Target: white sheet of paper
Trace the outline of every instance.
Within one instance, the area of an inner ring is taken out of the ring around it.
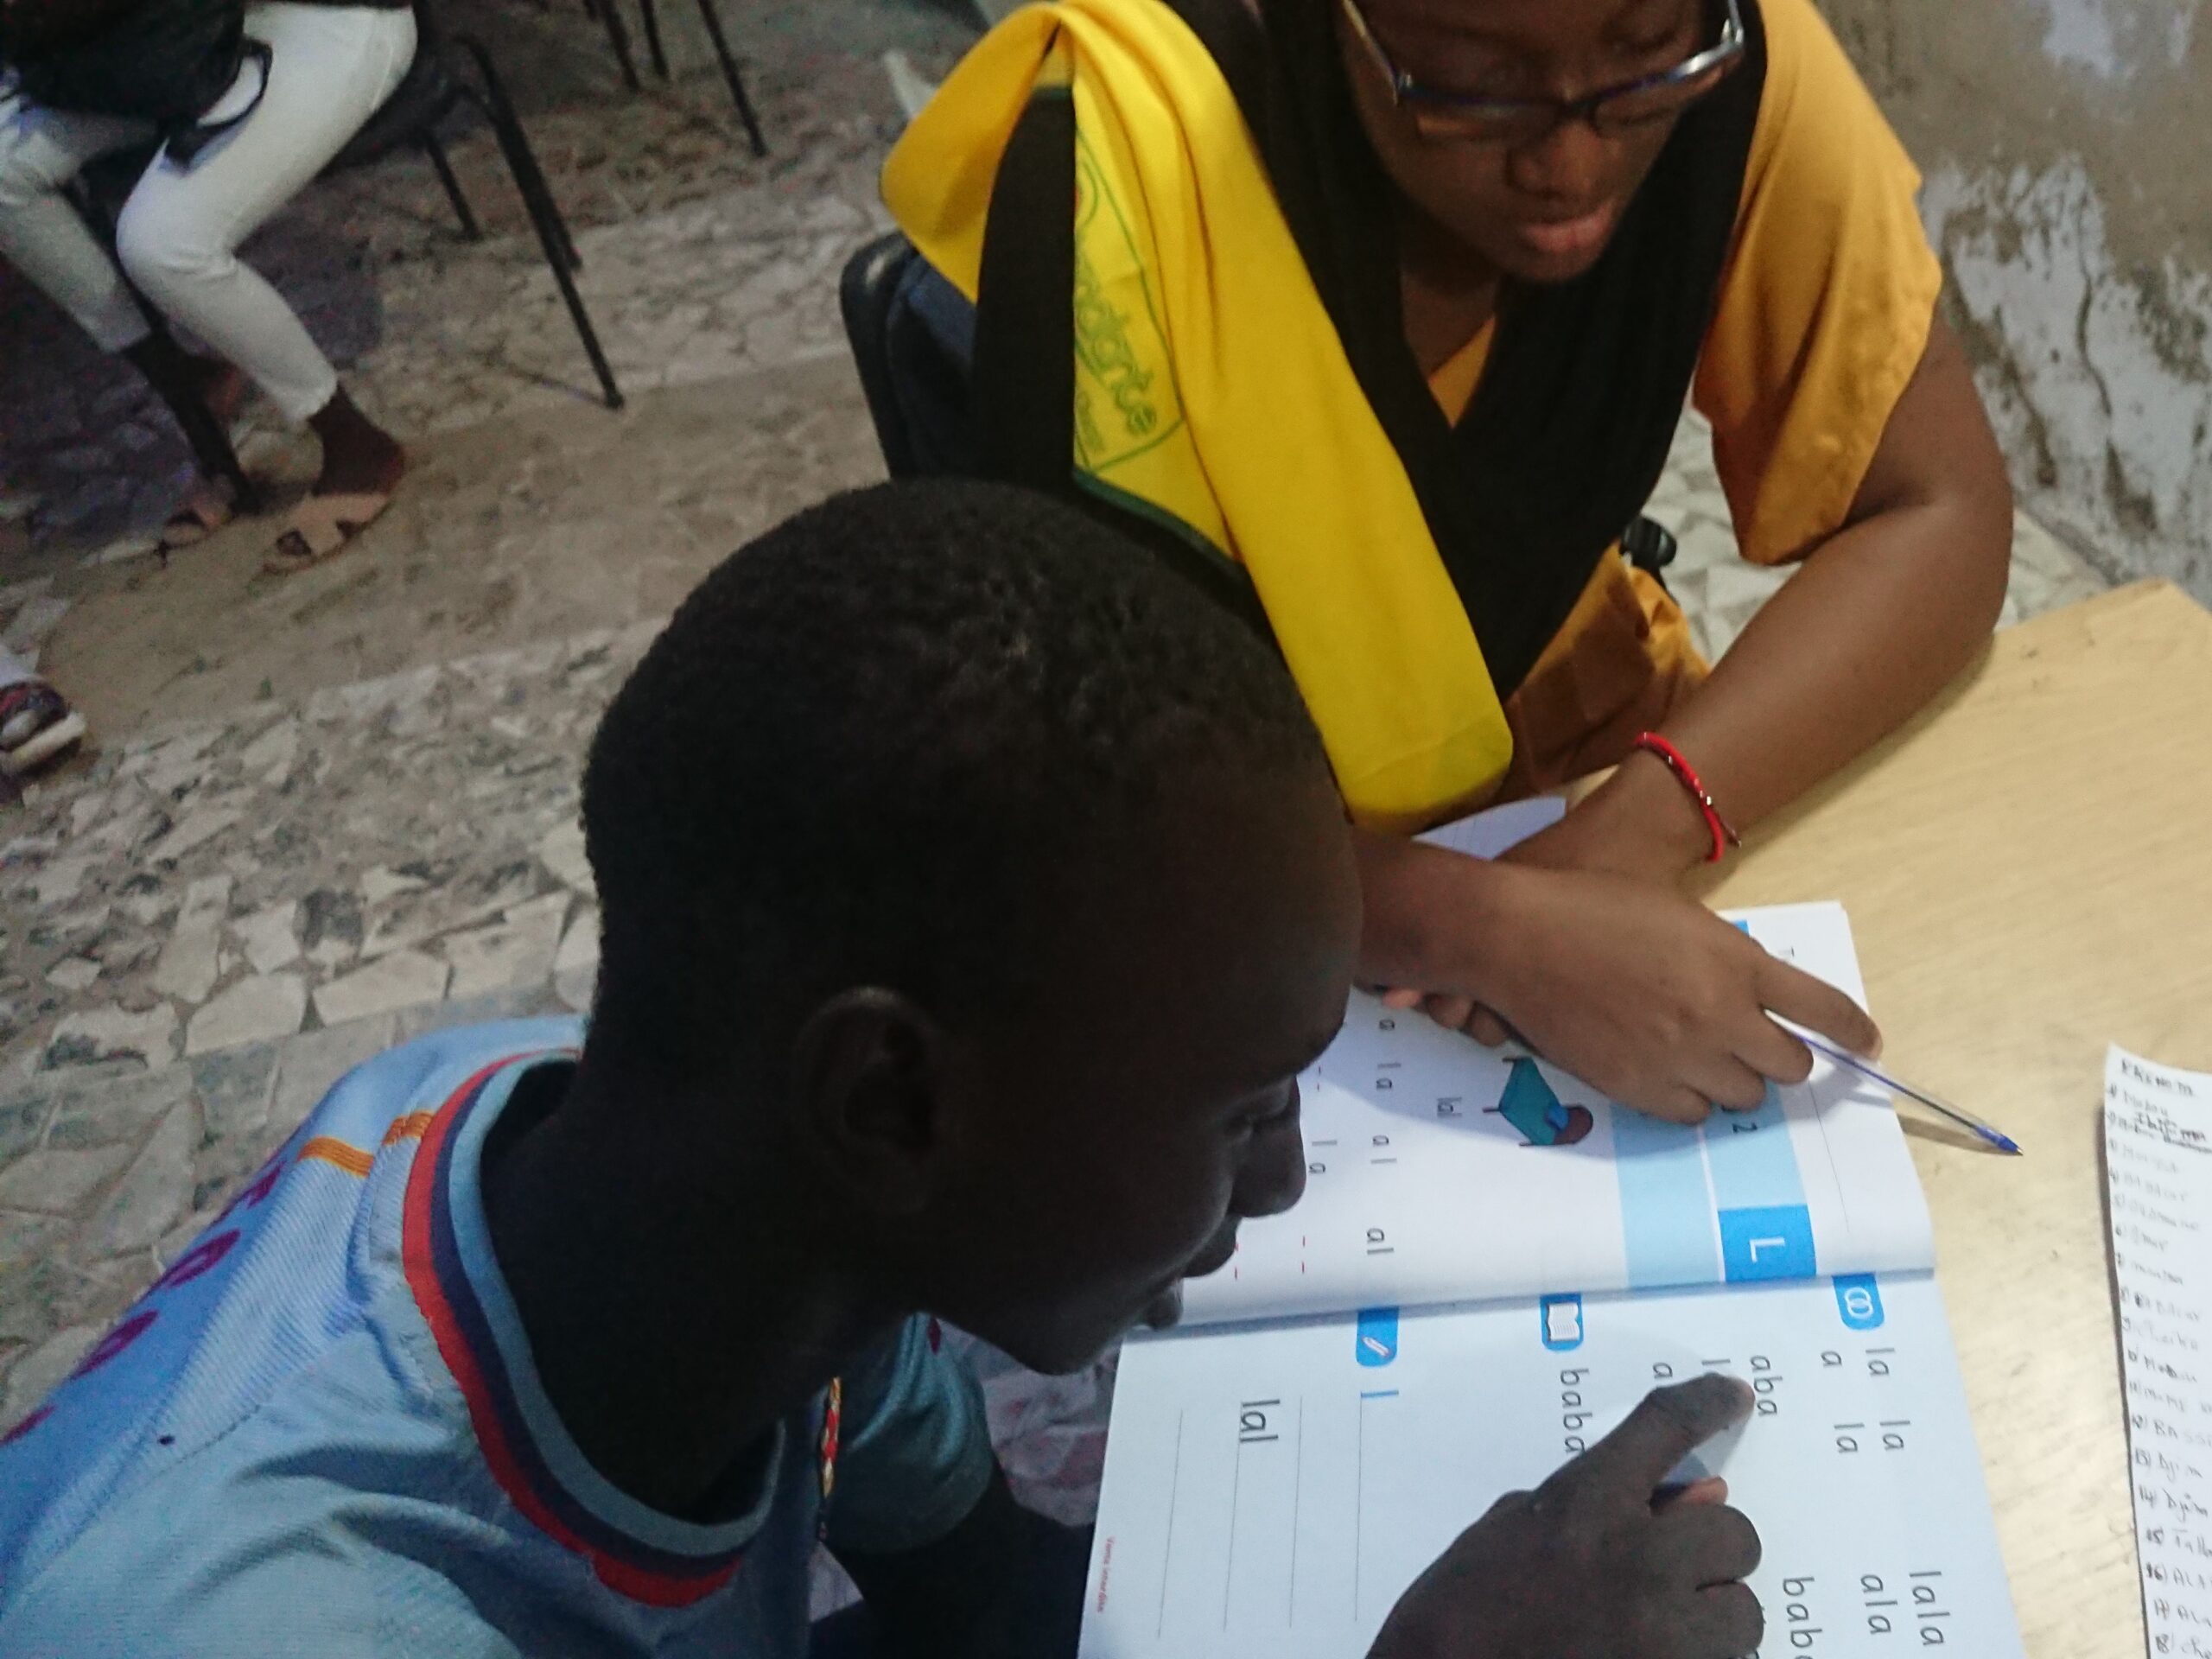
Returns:
[[[1353,997],[1344,1033],[1303,1081],[1307,1184],[1305,1198],[1285,1215],[1245,1224],[1230,1266],[1185,1287],[1186,1322],[1325,1313],[1382,1303],[1398,1306],[1929,1268],[1933,1241],[1923,1196],[1890,1097],[1859,1075],[1821,1058],[1806,1084],[1775,1090],[1755,1112],[1715,1115],[1700,1127],[1672,1126],[1617,1107],[1548,1063],[1497,1052],[1363,995]],[[1848,923],[1840,906],[1819,903],[1746,912],[1743,918],[1761,944],[1864,1001]]]
[[[2113,1047],[2107,1052],[2104,1114],[2107,1179],[2138,1543],[2150,1652],[2162,1659],[2212,1659],[2212,1076],[2161,1066]]]
[[[1936,1286],[1925,1274],[1498,1305],[1208,1330],[1129,1341],[1121,1362],[1080,1652],[1090,1659],[1359,1659],[1402,1590],[1503,1492],[1531,1485],[1614,1425],[1649,1388],[1719,1369],[1751,1382],[1760,1405],[1736,1445],[1717,1451],[1736,1504],[1760,1529],[1764,1560],[1751,1581],[1767,1614],[1766,1653],[1877,1659],[1935,1649],[1989,1659],[2023,1656],[1960,1376]]]
[[[1417,837],[1423,842],[1485,859],[1497,857],[1515,844],[1560,821],[1566,814],[1566,802],[1555,796],[1540,795],[1487,810],[1452,822]]]

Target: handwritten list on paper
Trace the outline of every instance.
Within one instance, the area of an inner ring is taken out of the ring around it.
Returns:
[[[2149,1652],[2159,1659],[2212,1659],[2212,1076],[2161,1067],[2113,1047],[2108,1053],[2105,1099],[2107,1164],[2134,1506]]]

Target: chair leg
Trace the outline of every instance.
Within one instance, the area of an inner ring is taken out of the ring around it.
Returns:
[[[203,402],[182,389],[149,381],[149,385],[173,416],[203,476],[229,483],[235,511],[244,514],[260,511],[263,494],[245,472],[226,431]],[[70,192],[70,203],[103,247],[111,251],[115,245],[115,218],[89,189]],[[167,319],[126,281],[130,296],[152,330],[168,333]]]
[[[758,119],[747,93],[737,65],[730,51],[715,0],[698,0],[703,21],[756,157],[765,157],[768,151]]]
[[[454,37],[476,60],[485,83],[482,95],[470,94],[490,122],[540,240],[543,251],[610,409],[622,409],[625,402],[574,279],[575,252],[572,238],[556,208],[486,48],[471,37]]]
[[[259,511],[262,496],[245,472],[227,434],[207,406],[194,397],[173,394],[169,388],[156,388],[183,433],[203,475],[221,480],[230,484],[235,510],[244,514]]]
[[[620,0],[586,0],[588,9],[595,11],[606,30],[626,86],[633,93],[641,91],[641,83],[632,55],[627,32],[620,13]]]
[[[543,224],[552,234],[564,266],[571,272],[580,272],[584,266],[579,250],[522,130],[518,118],[512,116],[511,104],[509,118],[514,138],[513,146],[501,145],[517,183],[535,222]]]
[[[493,124],[514,180],[535,224],[550,230],[566,269],[573,272],[582,269],[581,256],[538,163],[487,48],[474,36],[454,36],[454,42],[467,50],[476,61],[485,90],[484,97],[471,97]]]
[[[471,242],[483,239],[481,229],[452,168],[444,148],[435,134],[424,133],[423,140],[423,147],[458,218],[463,237]]]
[[[671,78],[658,23],[656,0],[639,0],[639,6],[650,55],[656,72],[660,79],[666,81]]]

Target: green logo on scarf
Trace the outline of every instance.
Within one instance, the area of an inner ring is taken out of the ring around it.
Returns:
[[[1147,272],[1124,214],[1088,144],[1078,132],[1074,303],[1074,334],[1077,370],[1075,421],[1076,461],[1083,471],[1097,475],[1166,440],[1184,423],[1167,349],[1153,306]]]

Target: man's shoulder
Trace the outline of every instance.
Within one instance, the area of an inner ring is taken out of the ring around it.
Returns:
[[[582,1039],[583,1022],[577,1015],[562,1015],[455,1027],[431,1032],[367,1058],[338,1079],[316,1109],[317,1116],[432,1109],[468,1085],[518,1060],[577,1049]]]
[[[497,1494],[480,1471],[458,1402],[435,1399],[385,1351],[391,1333],[365,1320],[332,1338],[315,1358],[288,1372],[279,1398],[242,1402],[234,1420],[195,1424],[190,1402],[145,1425],[111,1424],[106,1442],[62,1456],[46,1483],[35,1465],[18,1471],[47,1490],[13,1539],[0,1538],[8,1585],[0,1593],[0,1649],[8,1652],[257,1652],[281,1631],[287,1652],[381,1653],[374,1636],[391,1622],[378,1610],[396,1595],[448,1618],[446,1577],[425,1567],[496,1527]],[[111,1648],[48,1639],[97,1630]],[[39,1460],[36,1433],[14,1450]],[[387,1541],[404,1536],[430,1547],[393,1549]]]
[[[128,1542],[146,1519],[200,1535],[223,1533],[245,1510],[276,1509],[321,1491],[345,1499],[402,1491],[445,1443],[471,1446],[402,1269],[401,1212],[418,1147],[445,1106],[513,1062],[571,1048],[579,1035],[575,1020],[547,1019],[435,1033],[372,1058],[350,1071],[57,1389],[0,1441],[0,1580],[87,1547]],[[282,1475],[313,1467],[320,1472],[304,1486],[289,1485]]]
[[[0,1652],[159,1659],[159,1656],[315,1654],[321,1659],[434,1651],[459,1656],[516,1651],[471,1605],[465,1553],[480,1553],[492,1524],[428,1495],[401,1499],[315,1482],[311,1468],[259,1479],[212,1464],[156,1478],[100,1514],[63,1550],[0,1596]]]

